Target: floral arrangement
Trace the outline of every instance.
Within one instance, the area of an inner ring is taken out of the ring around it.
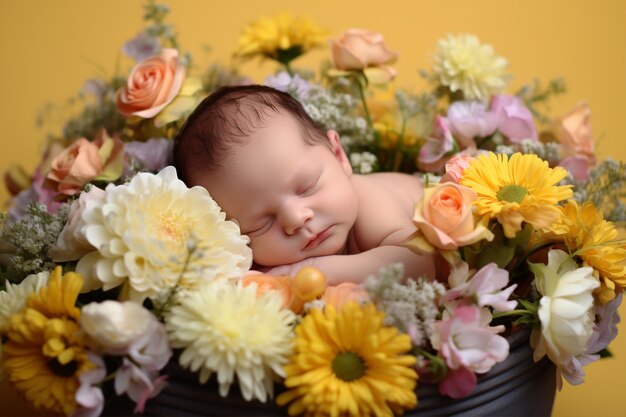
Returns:
[[[86,82],[80,112],[69,118],[62,133],[48,140],[38,168],[30,175],[16,168],[5,173],[5,183],[14,196],[0,219],[0,335],[0,371],[35,408],[73,416],[97,416],[103,412],[105,391],[132,398],[138,411],[168,383],[162,368],[176,356],[181,366],[197,373],[200,384],[216,377],[222,397],[236,384],[245,400],[269,401],[277,381],[286,387],[275,399],[291,415],[392,415],[417,407],[416,384],[437,383],[441,394],[458,399],[472,394],[478,378],[508,356],[507,334],[529,326],[535,361],[547,356],[556,366],[558,375],[574,385],[584,381],[584,366],[604,356],[617,331],[618,311],[626,281],[626,242],[618,237],[617,226],[626,220],[626,211],[620,200],[625,173],[622,162],[596,160],[588,105],[579,102],[569,114],[552,119],[540,112],[541,104],[566,88],[561,80],[529,86],[507,95],[507,61],[472,35],[450,35],[438,42],[431,70],[423,73],[433,87],[427,92],[393,91],[389,83],[397,74],[391,66],[398,54],[387,47],[381,34],[353,28],[330,41],[331,58],[319,74],[293,69],[292,62],[311,49],[324,46],[327,34],[310,20],[283,15],[260,19],[243,30],[235,56],[277,61],[280,69],[264,83],[294,95],[318,124],[338,130],[356,173],[390,170],[422,174],[427,186],[422,202],[415,209],[415,232],[406,245],[418,253],[440,254],[451,269],[446,283],[417,278],[402,282],[402,265],[390,265],[361,285],[326,286],[322,273],[305,267],[294,278],[247,274],[253,257],[236,223],[229,220],[203,187],[187,188],[170,165],[173,138],[197,103],[220,86],[250,82],[235,70],[214,65],[202,74],[191,74],[191,55],[182,53],[171,27],[165,23],[167,7],[147,2],[145,29],[122,49],[137,62],[127,75]]]

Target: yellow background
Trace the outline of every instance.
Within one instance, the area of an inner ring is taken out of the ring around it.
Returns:
[[[569,93],[552,101],[552,115],[562,114],[583,98],[591,105],[594,132],[600,156],[626,160],[624,116],[626,105],[626,0],[538,0],[516,1],[492,0],[432,0],[428,1],[370,0],[349,1],[327,0],[306,1],[250,0],[198,1],[171,0],[170,23],[175,24],[183,50],[191,51],[198,66],[202,67],[215,60],[227,64],[242,26],[262,15],[271,16],[283,10],[310,17],[334,37],[350,26],[382,31],[390,48],[400,52],[397,85],[421,90],[425,86],[416,71],[429,67],[436,40],[448,33],[470,32],[493,46],[498,54],[508,59],[513,77],[510,92],[537,77],[545,81],[558,76],[565,76]],[[35,128],[35,116],[46,102],[62,103],[77,92],[87,78],[113,74],[117,63],[121,74],[125,73],[131,63],[120,54],[120,46],[142,28],[142,2],[138,0],[109,0],[105,2],[78,0],[0,0],[0,134],[2,146],[0,153],[0,172],[13,163],[20,163],[30,171],[37,164],[39,148],[47,131]],[[626,335],[621,335],[613,345],[615,357],[587,367],[587,382],[579,387],[567,386],[557,397],[554,416],[623,416],[623,388],[626,377]],[[257,81],[276,68],[273,64],[254,61],[241,68]],[[317,68],[317,63],[328,56],[328,49],[323,49],[295,62],[295,66]],[[4,388],[0,406],[0,415],[15,415],[17,409],[8,407],[16,399]],[[212,46],[210,56],[203,52],[203,45]],[[6,201],[7,193],[2,188],[0,201]]]

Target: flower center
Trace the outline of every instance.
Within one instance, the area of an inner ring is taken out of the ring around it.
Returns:
[[[78,369],[78,363],[75,359],[67,363],[63,364],[56,358],[51,358],[47,363],[50,370],[55,374],[64,377],[69,377],[74,375]]]
[[[161,213],[158,219],[158,229],[161,234],[166,237],[177,246],[184,244],[187,236],[182,216],[169,212]]]
[[[336,356],[332,363],[332,368],[335,375],[340,379],[344,381],[349,382],[359,378],[364,375],[366,367],[362,358],[353,352],[343,352]]]
[[[514,184],[508,184],[501,188],[498,192],[496,197],[500,201],[505,201],[510,202],[521,203],[524,198],[528,193],[527,189],[521,186]]]

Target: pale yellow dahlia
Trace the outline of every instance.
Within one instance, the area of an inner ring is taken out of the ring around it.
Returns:
[[[562,214],[559,220],[542,231],[541,239],[546,241],[563,242],[570,252],[581,258],[585,266],[590,266],[595,270],[601,279],[600,300],[605,303],[615,298],[616,285],[620,291],[626,288],[626,242],[622,239],[618,239],[618,231],[613,223],[605,220],[592,202],[586,202],[580,205],[575,200],[569,200],[564,206],[559,208]]]
[[[87,358],[84,336],[80,331],[78,323],[80,312],[75,305],[82,283],[82,278],[77,273],[69,273],[62,277],[61,267],[57,267],[48,280],[48,285],[30,296],[23,311],[12,316],[6,333],[7,341],[3,348],[4,365],[10,381],[37,409],[51,411],[68,415],[77,407],[75,396],[80,384],[79,378],[80,374],[95,367]]]
[[[331,305],[326,305],[325,310],[313,309],[296,328],[296,350],[289,364],[285,367],[287,375],[285,385],[289,390],[279,395],[276,402],[280,405],[291,403],[288,409],[290,415],[316,416],[320,415],[343,416],[390,416],[416,406],[417,400],[414,390],[418,374],[412,367],[416,357],[406,354],[412,345],[407,334],[399,334],[395,327],[384,326],[384,313],[377,310],[373,304],[361,305],[349,301],[338,314]]]
[[[320,28],[309,19],[302,17],[293,17],[287,13],[282,13],[272,18],[262,17],[245,27],[239,39],[235,55],[247,58],[258,56],[270,58],[283,63],[287,63],[311,49],[324,44],[325,40],[325,31]]]
[[[189,188],[177,178],[175,168],[169,166],[156,175],[149,173],[139,173],[128,184],[117,186],[111,184],[107,187],[104,202],[95,202],[88,204],[83,214],[85,237],[98,250],[90,253],[81,258],[76,268],[86,279],[84,291],[102,287],[106,290],[127,283],[128,297],[134,301],[140,301],[147,297],[155,297],[176,285],[184,290],[192,290],[205,281],[228,278],[239,278],[251,265],[251,251],[237,224],[225,219],[225,215],[203,187]]]
[[[457,36],[450,35],[438,41],[438,47],[435,55],[433,68],[436,81],[450,89],[453,93],[458,91],[462,92],[465,99],[474,99],[483,100],[505,88],[508,77],[505,72],[507,61],[503,58],[496,55],[490,45],[481,43],[477,37],[469,34],[461,34]]]
[[[489,216],[496,219],[502,226],[506,236],[512,238],[521,230],[523,221],[537,228],[547,227],[558,220],[562,215],[556,203],[572,197],[573,193],[570,186],[561,186],[555,185],[567,175],[567,171],[561,167],[549,168],[548,163],[533,154],[524,155],[517,153],[508,158],[506,154],[495,154],[491,152],[487,155],[481,155],[465,169],[459,183],[478,192],[478,198],[474,203],[477,208],[476,214]]]
[[[273,373],[285,377],[283,367],[292,351],[293,327],[295,316],[291,310],[281,308],[284,300],[278,291],[269,291],[256,298],[256,283],[247,286],[221,281],[206,284],[187,296],[166,315],[166,325],[173,348],[184,348],[180,358],[181,365],[195,372],[200,371],[199,377],[200,383],[205,383],[213,372],[217,373],[220,395],[226,396],[236,376],[241,393],[246,400],[257,399],[265,403],[268,396],[273,398]]]

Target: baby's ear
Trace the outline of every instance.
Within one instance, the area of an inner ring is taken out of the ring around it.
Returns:
[[[344,150],[340,141],[339,133],[331,129],[327,131],[327,137],[328,137],[332,152],[335,157],[340,163],[345,173],[349,176],[353,173],[351,165],[347,156]]]

